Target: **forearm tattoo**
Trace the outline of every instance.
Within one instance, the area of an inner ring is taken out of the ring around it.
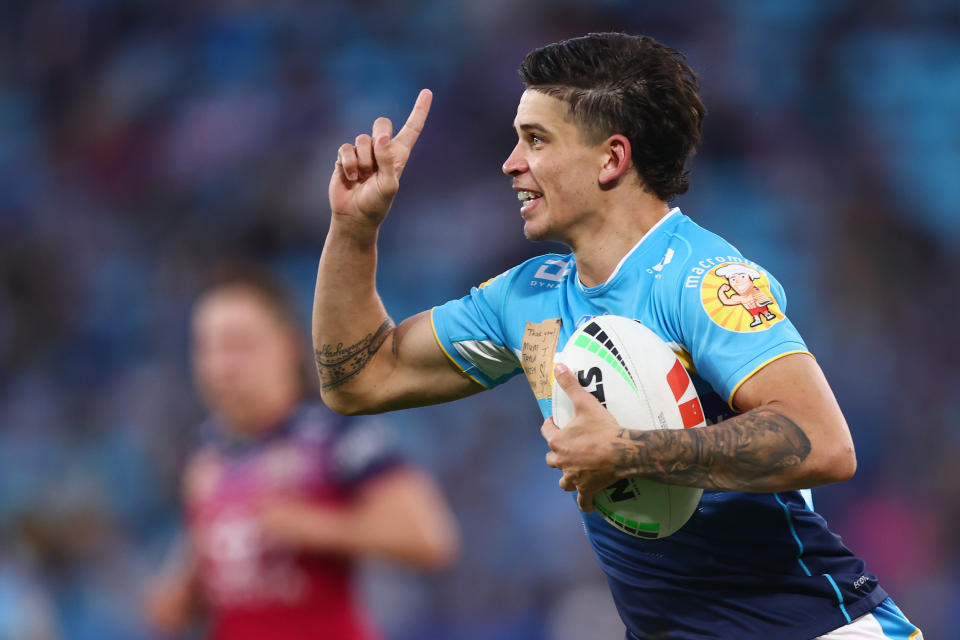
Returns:
[[[786,469],[799,465],[811,452],[810,442],[803,430],[789,418],[773,410],[760,408],[750,411],[712,426],[681,430],[661,430],[647,431],[620,429],[613,445],[617,455],[617,469],[671,484],[730,490],[762,490],[764,480]]]
[[[367,365],[372,357],[381,347],[395,325],[388,317],[378,328],[375,332],[368,334],[361,340],[351,345],[345,346],[342,342],[335,345],[324,344],[318,349],[314,350],[317,368],[323,390],[332,389],[341,385],[355,376]]]

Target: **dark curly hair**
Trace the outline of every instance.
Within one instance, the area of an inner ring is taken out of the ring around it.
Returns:
[[[683,54],[647,36],[636,36],[620,33],[592,33],[585,36],[554,43],[530,52],[522,62],[519,72],[525,87],[562,100],[568,104],[573,119],[580,127],[588,143],[595,144],[614,134],[622,134],[630,140],[634,165],[648,190],[664,201],[687,191],[689,187],[685,165],[700,139],[706,110],[698,95],[699,83],[696,75],[687,64]]]

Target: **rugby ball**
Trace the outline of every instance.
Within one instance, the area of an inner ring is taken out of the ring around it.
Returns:
[[[701,404],[688,373],[677,356],[659,336],[638,321],[620,316],[605,315],[592,318],[575,331],[555,360],[566,365],[578,377],[579,383],[604,405],[622,427],[641,430],[692,428],[706,425]],[[595,508],[607,522],[621,531],[640,538],[665,538],[680,529],[695,511],[703,489],[668,485],[641,478],[626,478],[598,493],[594,500]],[[563,429],[573,417],[573,406],[569,397],[554,379],[552,401],[554,422]]]

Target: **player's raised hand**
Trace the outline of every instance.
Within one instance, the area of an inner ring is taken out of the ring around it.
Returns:
[[[555,368],[556,380],[573,404],[575,414],[563,429],[559,429],[551,417],[542,424],[541,433],[551,450],[546,455],[546,464],[564,471],[559,486],[566,491],[578,491],[578,506],[585,512],[593,512],[593,496],[617,480],[614,469],[616,452],[615,441],[620,428],[613,416],[586,390],[579,383],[575,374],[565,365],[558,364]]]
[[[399,188],[399,179],[425,123],[432,100],[432,91],[425,89],[420,92],[406,123],[397,134],[393,137],[393,124],[388,118],[380,117],[373,124],[371,134],[360,134],[353,144],[347,143],[340,146],[329,188],[329,198],[333,216],[348,216],[355,222],[379,225],[386,215]]]

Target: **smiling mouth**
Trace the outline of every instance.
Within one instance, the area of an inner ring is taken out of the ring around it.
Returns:
[[[519,190],[517,193],[518,200],[522,203],[521,212],[522,213],[528,210],[542,198],[542,194],[533,191],[523,190]]]

